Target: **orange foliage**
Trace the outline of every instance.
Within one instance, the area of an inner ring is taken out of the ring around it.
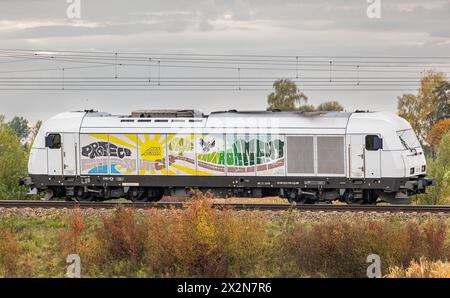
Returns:
[[[450,119],[445,119],[440,121],[433,125],[430,131],[427,136],[427,142],[430,144],[434,151],[437,151],[439,145],[442,138],[446,133],[450,131]]]

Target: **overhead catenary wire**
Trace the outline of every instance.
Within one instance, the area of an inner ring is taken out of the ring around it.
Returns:
[[[302,91],[311,88],[340,91],[350,86],[355,90],[363,91],[371,88],[381,91],[390,90],[394,87],[405,91],[419,89],[423,73],[430,68],[440,71],[445,75],[450,75],[450,57],[444,56],[401,57],[395,56],[352,56],[288,55],[255,55],[180,53],[129,53],[89,51],[33,50],[0,49],[0,59],[8,61],[0,61],[5,65],[0,72],[0,91],[9,88],[51,88],[57,85],[62,90],[84,89],[91,90],[95,88],[104,90],[129,89],[139,90],[145,83],[144,90],[153,89],[157,90],[170,89],[183,88],[191,90],[207,90],[220,89],[244,91],[251,90],[271,90],[273,82],[278,79],[290,79],[297,83]],[[104,68],[113,67],[114,74],[113,78],[105,76]],[[157,67],[157,80],[152,78],[152,67]],[[147,69],[147,75],[141,76],[143,67]],[[237,77],[230,76],[232,70],[237,71]],[[62,70],[63,75],[59,77],[54,72]],[[69,77],[64,71],[71,70]],[[120,65],[121,75],[117,74]],[[37,72],[41,76],[32,76]]]
[[[290,55],[270,55],[248,54],[220,54],[198,53],[176,53],[134,52],[126,52],[126,54],[153,56],[157,55],[180,56],[194,56],[217,57],[267,57],[271,58],[276,57],[281,57],[286,58],[293,57]],[[347,58],[369,58],[373,59],[384,58],[400,59],[409,58],[446,59],[450,59],[450,56],[386,56],[388,55],[382,56],[371,55],[366,56],[340,55],[326,56],[328,55],[298,55],[301,57],[307,57],[312,58],[317,57],[322,58],[326,57]],[[115,52],[103,51],[98,51],[66,50],[42,49],[36,49],[32,50],[28,49],[0,49],[0,51],[32,52],[44,52],[67,53],[75,53],[92,54],[92,53],[105,55],[109,55]]]
[[[298,64],[290,59],[286,60],[269,60],[265,59],[249,60],[238,59],[234,60],[227,59],[195,58],[185,58],[163,57],[155,57],[159,60],[164,61],[206,63],[231,63],[238,62],[241,64],[255,64],[253,63],[262,64],[293,65]],[[372,67],[385,67],[385,64],[391,64],[390,67],[416,67],[416,65],[397,65],[400,64],[414,64],[435,63],[432,65],[422,65],[426,67],[432,67],[436,64],[442,65],[445,64],[450,64],[450,60],[444,61],[420,61],[416,60],[412,61],[403,61],[399,60],[393,61],[366,61],[364,57],[354,61],[339,61],[334,57],[332,57],[335,65],[352,66],[356,63],[363,64],[363,63],[372,64],[382,64]],[[78,62],[92,60],[111,60],[112,57],[103,56],[87,55],[82,56],[76,55],[54,55],[33,53],[35,54],[22,54],[18,55],[8,54],[8,57],[30,57],[30,55],[36,59],[53,59],[66,60],[69,58],[78,60],[71,60]],[[145,61],[147,57],[129,57],[122,53],[121,56],[118,60],[129,61]],[[328,64],[330,60],[323,61],[307,60],[303,59],[299,64],[307,65]],[[297,60],[299,56],[295,56]],[[347,64],[351,62],[352,64]]]
[[[231,88],[219,88],[215,87],[211,88],[89,88],[65,88],[65,91],[186,91],[184,92],[191,91],[239,91],[235,87]],[[360,91],[364,92],[369,91],[373,92],[374,91],[386,92],[395,91],[417,91],[417,88],[385,88],[381,89],[377,88],[361,88],[357,89],[353,88],[306,88],[301,91],[325,91],[323,92],[332,91]],[[61,88],[1,88],[0,90],[11,91],[37,91],[41,90],[48,91],[54,91],[61,90]],[[244,91],[270,91],[273,89],[267,88],[248,88]]]
[[[76,57],[48,55],[48,53],[46,57],[44,54],[34,54],[36,59],[46,59],[58,61],[76,62],[91,63],[99,63],[112,64],[116,65],[115,59],[119,62],[119,58],[115,55],[114,61],[110,62],[98,61],[90,61],[93,59],[82,58]],[[420,67],[415,65],[397,65],[405,62],[406,61],[390,61],[386,62],[366,61],[354,61],[360,64],[367,63],[372,64],[371,67]],[[236,62],[243,64],[276,65],[295,65],[298,63],[291,63],[290,61],[280,62],[276,62],[270,63],[258,61],[246,61],[240,60]],[[225,64],[234,63],[233,61],[229,62],[218,61],[212,60],[205,61],[185,60],[175,60],[174,62],[180,62],[211,63],[215,64],[218,63]],[[319,66],[321,62],[315,61],[311,61],[307,62],[299,62],[300,65]],[[342,62],[337,61],[333,61],[333,65],[346,66],[355,66],[352,64],[342,64]],[[450,64],[450,61],[440,61],[439,63],[443,68],[442,64]],[[169,63],[170,61],[160,57],[159,61]],[[437,65],[419,65],[421,67],[432,67]],[[129,61],[128,57],[121,57],[120,60]],[[138,60],[134,59],[130,61],[145,61],[145,58],[143,58]],[[418,61],[406,62],[408,63],[419,63]],[[382,65],[373,65],[374,62],[378,64],[382,63]],[[141,64],[139,64],[127,64],[137,66]],[[110,58],[103,58],[103,60],[109,60]],[[450,65],[445,65],[445,67],[450,67]],[[16,57],[24,57],[22,56],[13,56]],[[120,62],[116,64],[121,65]],[[67,58],[72,58],[70,60]],[[384,65],[387,63],[388,65]]]

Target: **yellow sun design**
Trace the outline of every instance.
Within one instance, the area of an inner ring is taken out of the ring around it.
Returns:
[[[144,135],[140,135],[138,139],[138,143],[140,154],[140,159],[154,161],[163,159],[165,156],[165,136],[161,134],[146,134]]]

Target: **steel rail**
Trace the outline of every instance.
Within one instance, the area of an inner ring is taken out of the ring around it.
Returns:
[[[259,210],[263,211],[267,210],[274,211],[292,210],[317,212],[322,211],[328,212],[332,211],[345,212],[393,212],[422,213],[426,212],[431,213],[450,213],[450,205],[360,205],[316,204],[299,204],[295,205],[279,203],[275,204],[241,203],[211,203],[212,207],[219,209],[224,209],[229,208],[235,210]],[[109,209],[121,206],[141,209],[158,208],[183,208],[189,206],[193,202],[86,202],[64,201],[48,201],[26,200],[0,200],[0,208],[43,208],[47,209],[52,208],[60,209],[65,208],[76,208]]]

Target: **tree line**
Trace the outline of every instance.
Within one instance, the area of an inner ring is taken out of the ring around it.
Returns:
[[[445,203],[450,203],[450,83],[444,73],[427,70],[422,76],[417,94],[404,94],[398,97],[398,114],[409,122],[418,136],[428,158],[428,174],[435,179],[435,186],[431,190],[429,194],[419,197],[419,202],[430,204]]]
[[[22,198],[25,196],[26,190],[18,185],[19,178],[24,177],[27,171],[28,146],[22,144],[21,139],[25,139],[29,133],[28,122],[15,117],[11,122],[5,123],[4,116],[0,115],[0,199],[7,199]]]
[[[286,79],[281,79],[273,82],[273,87],[274,91],[268,95],[267,102],[268,105],[267,110],[296,111],[306,112],[321,111],[343,111],[344,107],[337,101],[330,101],[319,104],[316,108],[313,104],[307,104],[308,98],[303,92],[301,92],[294,81]]]

